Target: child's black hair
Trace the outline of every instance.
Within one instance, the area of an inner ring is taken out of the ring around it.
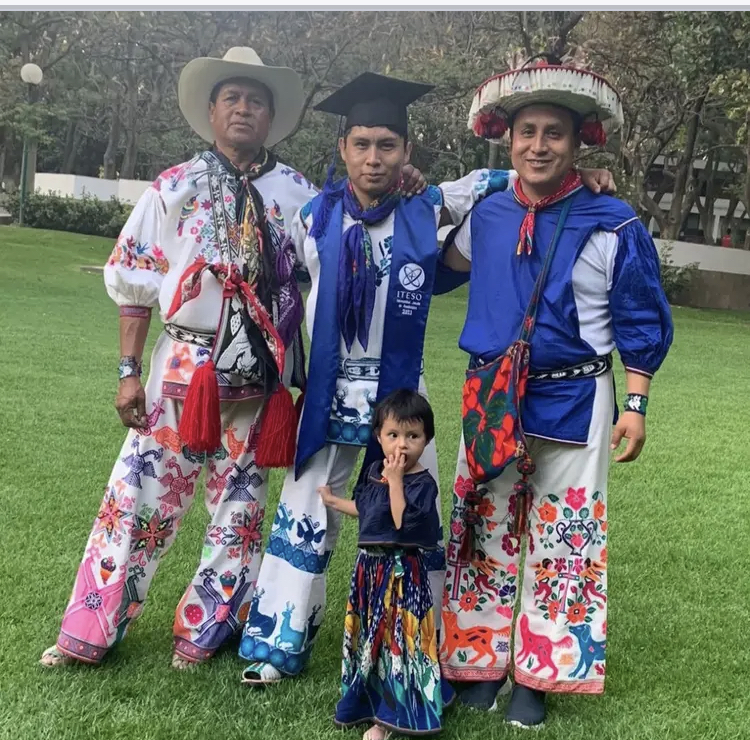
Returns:
[[[379,402],[375,408],[373,416],[373,430],[375,434],[379,432],[386,420],[391,417],[397,422],[422,421],[426,438],[429,443],[434,437],[435,431],[433,410],[426,398],[415,391],[407,389],[398,389]]]

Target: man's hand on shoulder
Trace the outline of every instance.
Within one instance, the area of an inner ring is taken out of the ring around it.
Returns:
[[[595,193],[602,193],[612,195],[616,193],[617,189],[613,174],[609,170],[603,169],[597,169],[581,168],[580,172],[583,184],[590,190]]]
[[[420,170],[409,164],[405,164],[402,170],[403,184],[403,192],[408,197],[421,194],[427,187],[427,182]]]

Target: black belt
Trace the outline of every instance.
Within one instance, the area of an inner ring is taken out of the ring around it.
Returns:
[[[611,370],[613,365],[612,354],[598,357],[586,362],[560,369],[551,371],[545,371],[534,373],[529,373],[528,380],[562,380],[586,378],[599,376]]]
[[[610,371],[613,365],[612,354],[604,356],[600,356],[575,365],[555,370],[550,370],[533,373],[529,373],[528,380],[560,380],[579,379],[592,377],[596,377]],[[488,364],[473,356],[470,361],[469,368],[474,369],[483,365]]]
[[[164,330],[169,336],[177,341],[193,344],[202,347],[209,348],[213,347],[215,332],[203,332],[181,328],[173,324],[164,324]]]

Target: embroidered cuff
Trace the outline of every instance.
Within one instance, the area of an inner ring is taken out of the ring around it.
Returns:
[[[630,411],[638,413],[645,417],[648,403],[648,397],[644,395],[633,393],[627,394],[623,408],[626,412]]]
[[[626,365],[625,366],[625,371],[630,372],[649,378],[653,378],[653,374],[645,370]]]
[[[151,316],[152,309],[146,307],[125,305],[127,306],[119,306],[119,316],[122,317],[149,319]]]

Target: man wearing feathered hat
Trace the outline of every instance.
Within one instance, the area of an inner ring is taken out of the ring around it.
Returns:
[[[143,194],[126,223],[105,269],[105,285],[120,311],[120,382],[116,405],[124,425],[130,429],[107,486],[84,555],[56,645],[46,651],[41,663],[52,666],[77,661],[98,664],[141,612],[150,582],[193,499],[200,470],[207,468],[207,507],[211,516],[198,568],[175,613],[173,665],[177,668],[208,659],[246,618],[259,565],[268,468],[292,463],[297,417],[287,385],[304,386],[304,363],[301,340],[302,301],[294,278],[295,253],[287,234],[293,215],[317,192],[310,183],[266,149],[291,134],[301,115],[304,97],[300,78],[292,69],[265,66],[252,48],[231,48],[223,59],[201,58],[189,62],[179,79],[179,104],[186,121],[209,145],[191,160],[163,172]],[[165,324],[152,355],[146,388],[141,385],[141,362],[153,308]]]
[[[468,313],[459,344],[470,356],[463,402],[463,433],[455,481],[443,616],[441,660],[444,673],[463,687],[458,696],[466,705],[489,709],[507,687],[511,670],[515,684],[505,717],[514,725],[532,727],[545,721],[545,692],[600,694],[604,689],[607,612],[607,479],[610,453],[625,439],[628,445],[615,461],[635,461],[645,442],[645,417],[651,379],[664,360],[674,335],[670,310],[660,283],[658,254],[649,235],[628,204],[584,189],[573,161],[580,144],[605,144],[607,131],[622,123],[620,95],[599,75],[547,59],[488,79],[478,89],[471,108],[470,125],[478,135],[497,141],[507,135],[518,180],[510,190],[492,195],[476,206],[443,254],[444,265],[470,274]],[[612,370],[612,353],[616,348],[624,364],[627,388],[623,408],[618,418]],[[521,542],[527,547],[522,568]]]

